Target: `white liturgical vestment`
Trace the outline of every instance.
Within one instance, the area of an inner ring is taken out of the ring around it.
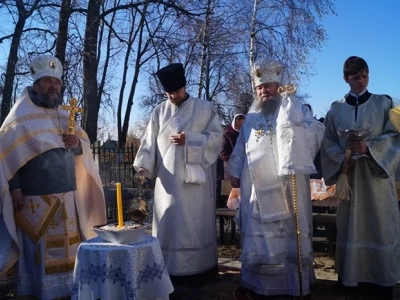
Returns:
[[[222,145],[222,128],[217,114],[212,103],[208,101],[190,97],[178,107],[169,101],[165,101],[155,108],[135,160],[134,165],[137,170],[141,167],[147,169],[149,178],[156,178],[153,223],[153,233],[160,241],[163,255],[169,274],[177,276],[198,274],[209,270],[217,265],[216,235],[215,222],[215,163]],[[174,145],[169,142],[169,137],[184,131],[186,136],[185,145]]]
[[[325,119],[326,135],[321,151],[322,170],[326,184],[331,185],[336,183],[340,174],[340,168],[345,156],[346,140],[338,136],[338,129],[359,129],[371,127],[373,131],[366,137],[365,142],[368,147],[370,158],[361,158],[356,161],[353,167],[349,169],[347,175],[352,192],[352,199],[339,201],[337,211],[337,237],[336,270],[344,285],[351,286],[357,286],[359,282],[366,282],[386,286],[395,285],[400,279],[400,220],[395,178],[395,171],[399,164],[400,138],[399,134],[389,120],[389,112],[393,105],[393,101],[381,95],[371,94],[367,101],[357,107],[349,105],[345,99],[334,102]]]
[[[297,272],[296,231],[293,207],[292,174],[296,179],[298,208],[301,237],[301,253],[303,265],[303,294],[310,293],[309,286],[315,279],[313,268],[312,229],[312,211],[309,178],[309,174],[315,171],[312,161],[318,151],[323,139],[324,125],[315,119],[309,110],[296,98],[283,93],[281,106],[266,116],[262,111],[249,112],[245,121],[228,164],[227,171],[230,176],[240,178],[241,202],[237,216],[242,242],[242,254],[240,259],[242,263],[241,284],[259,294],[268,295],[299,295],[300,291]]]

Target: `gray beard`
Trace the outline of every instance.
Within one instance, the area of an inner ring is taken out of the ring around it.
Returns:
[[[261,99],[255,98],[257,99],[255,103],[253,103],[253,110],[257,112],[262,112],[266,113],[271,112],[272,114],[281,103],[281,97],[279,94],[275,96],[270,96],[267,101],[263,102],[262,103]]]
[[[50,107],[52,108],[56,108],[60,105],[62,104],[62,98],[60,96],[55,100],[50,100],[49,96],[47,95],[43,95],[43,98],[41,99],[38,98],[40,101],[46,104]]]
[[[278,94],[278,96],[270,98],[269,100],[263,103],[261,101],[262,112],[266,117],[274,115],[277,109],[280,107],[281,103],[281,98]]]

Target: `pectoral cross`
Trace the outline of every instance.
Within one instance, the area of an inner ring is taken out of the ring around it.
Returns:
[[[36,211],[35,208],[39,208],[40,206],[40,204],[39,203],[35,203],[34,204],[33,199],[30,199],[30,205],[26,205],[24,206],[28,209],[31,209],[33,215],[34,214],[35,214]]]
[[[265,124],[261,123],[260,122],[259,127],[256,131],[255,129],[256,142],[258,142],[261,137],[265,135],[264,125]]]
[[[82,112],[83,114],[83,108],[81,108],[77,107],[77,100],[74,98],[73,97],[70,101],[70,105],[62,105],[62,109],[65,110],[69,111],[68,128],[68,133],[70,134],[74,134],[75,132],[75,116],[77,112]]]

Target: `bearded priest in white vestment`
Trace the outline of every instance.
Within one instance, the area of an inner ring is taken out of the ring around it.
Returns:
[[[135,159],[134,166],[137,171],[149,178],[156,178],[155,184],[154,207],[152,234],[159,239],[165,263],[173,283],[186,286],[201,285],[205,284],[208,279],[217,273],[217,258],[215,216],[216,182],[215,165],[222,143],[222,129],[218,115],[211,102],[190,97],[186,92],[186,79],[182,64],[176,62],[157,71],[157,76],[165,90],[168,100],[163,102],[154,109],[146,131]]]
[[[301,240],[302,284],[304,299],[310,297],[310,286],[315,280],[313,265],[312,230],[312,207],[310,191],[309,174],[316,172],[313,161],[323,140],[324,125],[312,116],[309,109],[296,97],[285,92],[279,95],[278,90],[282,75],[281,66],[275,62],[264,59],[254,65],[252,73],[256,89],[256,97],[241,130],[226,170],[231,177],[232,186],[241,188],[241,202],[236,218],[239,227],[242,244],[242,253],[240,259],[242,263],[241,276],[242,292],[266,295],[281,295],[300,296],[297,258],[295,216],[293,207],[292,174],[296,179],[298,209]]]
[[[106,222],[105,202],[101,180],[90,149],[90,142],[85,132],[77,125],[73,134],[68,131],[68,113],[61,110],[61,78],[63,70],[61,63],[57,58],[44,54],[33,59],[29,69],[34,81],[33,85],[26,88],[17,100],[0,129],[0,196],[1,200],[0,229],[0,273],[7,272],[17,261],[15,295],[17,299],[38,299],[45,300],[70,298],[73,278],[73,272],[77,249],[81,241],[96,236],[90,227]]]

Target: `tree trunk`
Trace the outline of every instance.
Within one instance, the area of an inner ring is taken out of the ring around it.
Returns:
[[[257,7],[260,1],[261,0],[254,0],[253,15],[252,14],[251,27],[251,31],[250,35],[251,39],[250,40],[249,55],[250,73],[252,73],[252,69],[254,64],[255,58],[254,59],[255,45],[256,27],[256,23]],[[255,89],[253,77],[251,75],[251,83],[253,94],[255,91]]]
[[[148,49],[149,45],[149,41],[144,36],[144,32],[146,17],[149,1],[147,0],[144,4],[139,24],[139,28],[137,29],[139,34],[138,39],[138,45],[136,50],[136,54],[134,75],[132,80],[130,92],[127,101],[125,112],[124,120],[121,129],[122,111],[122,99],[121,96],[119,100],[118,111],[118,140],[120,148],[125,146],[128,133],[130,117],[133,104],[133,99],[135,94],[141,67],[142,67],[143,63],[142,59],[144,55]],[[127,51],[131,51],[131,46],[130,44]]]
[[[211,0],[207,0],[207,9],[205,18],[205,22],[203,26],[202,48],[201,59],[200,69],[199,82],[198,94],[197,98],[201,99],[203,84],[204,76],[208,76],[205,74],[207,55],[208,51],[207,50],[209,42],[208,28],[211,11],[210,10],[211,4]]]
[[[83,99],[85,111],[83,121],[83,127],[89,137],[91,144],[97,140],[97,126],[101,97],[98,96],[98,92],[97,73],[98,69],[97,50],[100,11],[102,0],[89,0],[87,12],[87,19],[85,31],[83,63]]]
[[[207,58],[205,66],[205,99],[209,101],[212,101],[211,88],[211,66],[210,68],[211,62],[210,47],[207,47],[206,52],[207,50]]]
[[[68,39],[68,26],[69,20],[71,13],[70,9],[71,1],[69,0],[62,0],[60,12],[60,17],[57,37],[56,42],[56,50],[55,55],[61,62],[64,67],[64,71],[65,69],[65,65],[66,47]]]
[[[71,13],[70,6],[72,1],[68,0],[62,0],[60,12],[59,26],[56,41],[56,48],[55,55],[60,61],[63,67],[62,80],[63,84],[66,82],[65,77],[68,71],[68,66],[65,61],[67,43],[68,39],[68,28],[69,20]],[[62,94],[64,93],[66,87],[67,86],[63,85]]]
[[[22,0],[17,0],[16,3],[18,10],[18,20],[16,24],[11,44],[7,63],[6,72],[4,83],[2,102],[1,106],[1,110],[0,125],[2,124],[10,111],[12,106],[12,102],[13,86],[16,70],[16,66],[18,61],[18,50],[26,20],[28,16],[25,10],[24,5]]]

